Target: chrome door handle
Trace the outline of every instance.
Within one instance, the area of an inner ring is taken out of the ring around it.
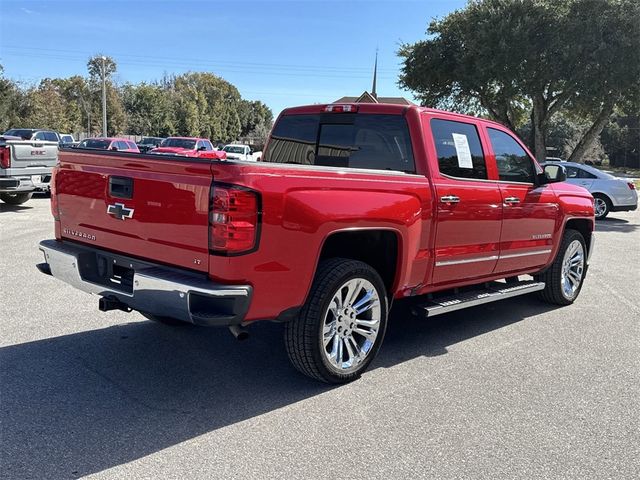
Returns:
[[[442,203],[458,203],[460,202],[460,198],[458,196],[452,195],[446,195],[439,198]]]
[[[520,203],[520,199],[517,197],[507,197],[504,199],[504,203],[507,204],[516,204]]]

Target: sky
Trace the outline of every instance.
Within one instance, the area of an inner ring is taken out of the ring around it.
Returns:
[[[396,86],[401,62],[396,53],[401,43],[411,43],[425,38],[429,22],[465,5],[466,0],[379,1],[353,0],[224,1],[210,0],[72,0],[0,0],[0,63],[4,68],[4,75],[27,85],[39,82],[42,78],[86,75],[86,62],[89,57],[98,53],[113,56],[118,66],[116,81],[122,83],[154,82],[166,74],[200,70],[213,73],[236,85],[244,99],[264,101],[277,115],[286,106],[331,102],[345,95],[358,95],[371,88],[374,59],[378,48],[378,95],[413,97]]]

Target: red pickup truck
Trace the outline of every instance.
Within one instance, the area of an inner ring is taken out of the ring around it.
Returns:
[[[100,310],[135,310],[158,322],[226,326],[237,336],[246,334],[245,326],[260,320],[285,321],[285,346],[295,368],[321,381],[339,383],[355,379],[367,368],[382,344],[391,303],[406,298],[417,315],[431,316],[536,291],[546,301],[561,305],[573,303],[580,291],[593,245],[594,213],[593,198],[585,189],[566,183],[562,165],[539,166],[519,139],[499,123],[421,107],[374,104],[300,106],[283,111],[275,124],[261,162],[217,161],[172,156],[134,155],[116,152],[62,150],[52,183],[52,206],[56,238],[39,244],[46,260],[37,268],[82,290],[98,295]]]
[[[215,150],[210,140],[204,138],[188,137],[170,137],[163,140],[159,146],[148,151],[150,154],[173,155],[192,157],[214,159],[226,159],[226,152]]]

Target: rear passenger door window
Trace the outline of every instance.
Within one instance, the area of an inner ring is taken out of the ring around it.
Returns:
[[[496,159],[500,180],[505,181],[525,183],[535,183],[535,171],[533,161],[519,143],[510,135],[502,131],[491,128],[487,128],[488,133]]]
[[[488,179],[486,163],[478,131],[475,125],[461,122],[437,119],[431,119],[431,128],[438,158],[439,171],[443,174],[452,177],[483,180]]]

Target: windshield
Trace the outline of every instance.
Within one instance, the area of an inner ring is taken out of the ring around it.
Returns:
[[[196,142],[197,141],[189,139],[173,138],[168,138],[163,141],[160,146],[163,147],[171,147],[187,149],[191,150],[195,148]]]
[[[23,139],[27,140],[31,139],[32,135],[33,135],[34,131],[30,129],[11,129],[6,131],[3,135],[10,136],[20,137]]]
[[[65,143],[73,143],[74,141],[73,137],[70,135],[62,135],[61,138],[62,142]]]
[[[243,154],[245,150],[244,147],[240,146],[232,146],[228,145],[223,148],[223,152],[224,151],[228,153],[234,153]]]
[[[110,144],[110,140],[102,139],[86,139],[81,142],[79,146],[82,148],[107,149]]]
[[[141,141],[140,140],[140,144],[147,145],[158,145],[161,143],[162,139],[154,137],[143,137]]]

